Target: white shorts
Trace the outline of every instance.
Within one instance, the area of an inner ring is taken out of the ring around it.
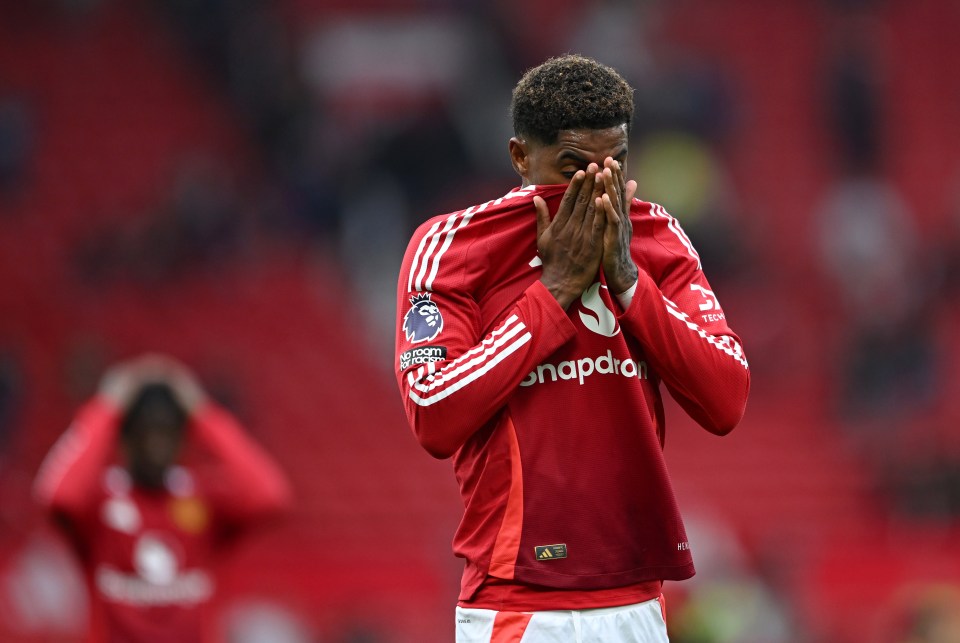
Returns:
[[[669,643],[662,599],[654,599],[645,602],[619,607],[591,609],[572,611],[568,610],[525,612],[501,612],[494,610],[456,607],[456,643]]]

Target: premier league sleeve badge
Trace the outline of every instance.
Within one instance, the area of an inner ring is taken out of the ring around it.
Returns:
[[[431,293],[419,293],[410,298],[411,307],[404,317],[402,326],[406,339],[414,344],[432,340],[437,337],[443,328],[443,318],[438,306],[431,300]]]

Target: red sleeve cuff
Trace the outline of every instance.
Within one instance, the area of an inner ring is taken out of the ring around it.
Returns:
[[[564,309],[560,305],[543,283],[537,280],[526,290],[526,296],[535,310],[542,315],[546,330],[555,332],[561,340],[557,345],[561,345],[576,335],[576,328]]]

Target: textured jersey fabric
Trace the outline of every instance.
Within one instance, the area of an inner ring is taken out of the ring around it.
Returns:
[[[406,414],[417,440],[434,457],[452,457],[465,511],[454,539],[454,552],[467,560],[459,600],[468,601],[488,577],[534,586],[583,591],[622,587],[650,580],[682,580],[694,574],[692,556],[662,455],[665,431],[661,381],[690,416],[707,429],[720,435],[734,428],[744,412],[750,376],[744,353],[702,271],[698,255],[675,219],[656,204],[632,201],[632,255],[639,268],[639,281],[627,311],[607,289],[602,273],[565,312],[539,280],[542,266],[536,250],[536,216],[531,197],[541,195],[554,213],[566,186],[521,187],[498,199],[425,222],[411,238],[399,276],[396,369]]]
[[[124,468],[111,464],[118,440],[120,414],[106,401],[97,397],[84,407],[44,463],[36,483],[37,497],[62,520],[86,574],[92,606],[90,642],[195,643],[205,641],[211,625],[209,607],[215,593],[214,564],[218,547],[222,546],[226,537],[255,518],[284,506],[288,493],[285,479],[269,458],[249,440],[228,413],[210,403],[194,414],[189,430],[217,457],[217,470],[207,472],[178,467],[169,469],[164,489],[143,489],[134,484]]]

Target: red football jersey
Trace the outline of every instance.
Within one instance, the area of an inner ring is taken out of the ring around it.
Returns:
[[[698,423],[718,435],[731,431],[743,415],[749,387],[749,369],[744,353],[702,271],[698,255],[676,220],[657,205],[636,200],[630,206],[633,229],[632,254],[639,268],[639,281],[626,311],[607,288],[603,274],[565,312],[539,280],[541,271],[536,245],[536,216],[531,197],[541,195],[554,213],[566,186],[521,187],[498,199],[425,222],[409,243],[398,279],[397,379],[408,419],[420,444],[435,457],[451,457],[466,510],[454,539],[454,552],[467,560],[459,599],[468,602],[485,581],[581,591],[626,587],[647,581],[685,579],[694,574],[692,556],[662,455],[665,427],[660,382]]]
[[[190,429],[218,458],[217,475],[203,475],[178,466],[167,471],[165,489],[152,490],[136,486],[124,468],[109,464],[116,448],[120,416],[105,400],[95,399],[83,408],[66,434],[58,441],[42,468],[36,484],[38,499],[59,516],[77,552],[87,578],[93,608],[90,641],[153,643],[210,641],[209,607],[215,591],[214,564],[217,549],[226,537],[253,518],[285,505],[289,494],[284,477],[266,455],[247,438],[228,413],[210,404],[193,415]]]

